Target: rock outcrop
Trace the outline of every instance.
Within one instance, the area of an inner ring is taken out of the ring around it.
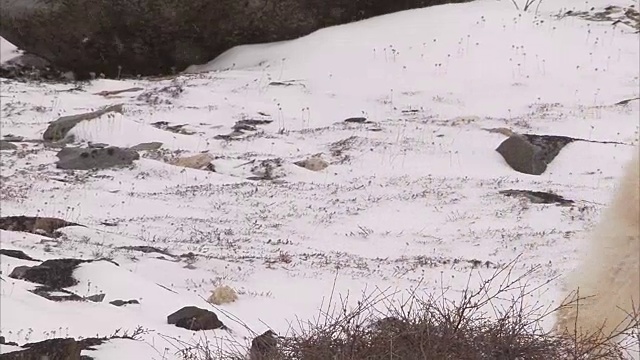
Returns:
[[[278,1],[256,0],[241,1],[229,0],[138,0],[0,0],[0,36],[29,53],[39,56],[63,71],[73,71],[77,78],[89,78],[93,75],[103,74],[108,77],[169,74],[182,70],[190,65],[205,63],[233,46],[293,39],[323,28],[399,11],[447,3],[463,2],[467,0],[369,0],[363,1],[341,0],[284,0]]]

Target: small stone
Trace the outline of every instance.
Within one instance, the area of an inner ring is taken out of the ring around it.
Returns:
[[[207,153],[202,153],[191,156],[179,158],[172,161],[171,162],[172,165],[189,168],[196,169],[205,169],[209,165],[210,165],[214,158],[211,154]]]
[[[344,120],[344,122],[351,123],[358,123],[362,124],[364,123],[368,123],[367,118],[363,117],[351,117],[353,118],[348,118]]]
[[[17,145],[5,140],[0,140],[0,151],[4,151],[17,150],[18,148],[18,146]]]
[[[163,145],[163,143],[161,142],[148,142],[146,143],[141,143],[134,146],[130,147],[131,150],[140,151],[151,151],[160,149]]]
[[[294,162],[295,165],[299,166],[312,171],[319,171],[323,170],[329,166],[328,162],[318,157],[312,157],[310,158],[305,160]]]
[[[563,206],[572,205],[575,201],[567,199],[559,195],[547,192],[526,190],[516,190],[511,189],[507,190],[502,190],[498,192],[506,196],[515,197],[522,197],[528,199],[530,202],[540,204],[554,204]]]
[[[103,294],[97,294],[85,297],[84,299],[90,301],[94,302],[98,302],[98,303],[103,301],[106,295],[107,294],[101,293]]]
[[[10,134],[3,136],[3,140],[9,142],[20,142],[24,140],[24,137],[22,136],[18,136]]]
[[[0,249],[0,255],[2,255],[19,259],[23,260],[34,261],[39,261],[29,256],[22,251],[20,250]]]
[[[124,301],[125,300],[121,300],[117,299],[119,300],[114,300],[109,303],[112,304],[112,305],[120,307],[125,305],[134,304],[139,304],[139,301],[135,300],[135,299]]]
[[[88,148],[99,148],[99,149],[108,147],[109,145],[105,143],[95,143],[89,142],[87,145]]]

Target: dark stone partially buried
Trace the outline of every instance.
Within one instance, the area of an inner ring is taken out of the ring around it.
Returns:
[[[31,257],[22,251],[20,250],[4,249],[0,249],[0,255],[2,255],[6,256],[23,260],[34,261],[41,261]]]
[[[81,344],[72,338],[58,338],[46,340],[37,343],[33,343],[22,345],[27,349],[7,353],[3,353],[0,357],[3,360],[34,360],[38,359],[57,360],[81,360],[81,352],[83,348]]]
[[[190,330],[208,330],[221,328],[223,329],[227,327],[219,320],[216,314],[208,310],[199,308],[194,306],[187,306],[175,312],[167,317],[168,324],[173,324],[178,327],[184,328]]]
[[[5,360],[81,360],[93,359],[91,357],[81,355],[82,350],[96,350],[95,347],[113,339],[131,339],[131,337],[114,335],[110,337],[98,338],[86,338],[77,340],[73,338],[55,338],[33,343],[25,343],[20,350],[11,352],[6,352],[0,355],[0,359]]]
[[[268,330],[260,335],[254,338],[251,343],[249,358],[251,360],[256,360],[277,359],[279,354],[277,349],[278,343],[278,338],[275,332]]]
[[[522,197],[527,199],[533,203],[540,204],[554,204],[562,206],[565,206],[574,204],[574,201],[553,193],[540,191],[524,190],[518,190],[511,189],[507,190],[502,190],[498,193],[511,197]]]
[[[45,261],[39,265],[35,266],[19,266],[13,269],[9,277],[13,278],[26,280],[35,283],[41,284],[55,289],[59,289],[75,285],[79,282],[73,276],[73,272],[77,266],[83,263],[89,262],[92,260],[68,259],[53,259]]]
[[[541,175],[546,171],[547,167],[567,144],[579,140],[573,138],[562,136],[545,135],[523,134],[514,134],[502,142],[495,151],[499,152],[510,167],[519,172],[532,175]]]
[[[17,216],[7,216],[3,217],[0,217],[0,230],[27,232],[51,237],[55,237],[58,229],[70,226],[84,226],[79,224],[66,221],[62,219],[49,217]]]
[[[322,28],[404,10],[446,3],[464,2],[464,0],[367,0],[363,1],[343,0],[282,0],[278,1],[258,0],[239,1],[232,0],[0,0],[0,35],[21,49],[45,59],[58,69],[73,71],[78,79],[90,78],[92,74],[104,73],[107,77],[170,74],[193,64],[200,64],[211,60],[229,48],[238,45],[294,39]]]

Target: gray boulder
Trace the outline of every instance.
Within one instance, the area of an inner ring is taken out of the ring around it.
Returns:
[[[562,136],[524,134],[513,134],[499,145],[496,151],[500,153],[510,167],[519,172],[532,175],[541,175],[546,171],[547,165],[551,163],[563,148],[568,144],[579,139]]]
[[[63,71],[73,71],[78,79],[90,78],[92,74],[104,74],[108,77],[169,74],[184,69],[190,65],[205,63],[233,46],[293,39],[323,28],[394,12],[446,3],[460,3],[468,0],[368,0],[364,1],[342,0],[249,0],[245,1],[225,0],[0,0],[0,35],[21,49],[45,59]]]
[[[59,159],[56,164],[57,168],[62,169],[82,170],[99,169],[104,169],[132,165],[134,160],[140,159],[139,154],[134,150],[126,148],[121,148],[112,146],[105,148],[96,148],[92,149],[78,148],[64,148],[56,155]]]

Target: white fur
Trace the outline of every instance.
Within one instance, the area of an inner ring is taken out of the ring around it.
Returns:
[[[571,334],[585,335],[598,334],[607,338],[616,333],[630,321],[628,314],[638,312],[640,297],[640,168],[640,158],[638,154],[640,148],[636,148],[632,161],[627,165],[611,203],[604,211],[597,225],[589,239],[589,248],[577,269],[568,276],[568,292],[564,296],[569,297],[577,291],[579,298],[588,297],[563,308],[559,312],[555,330],[560,332],[567,331]]]

